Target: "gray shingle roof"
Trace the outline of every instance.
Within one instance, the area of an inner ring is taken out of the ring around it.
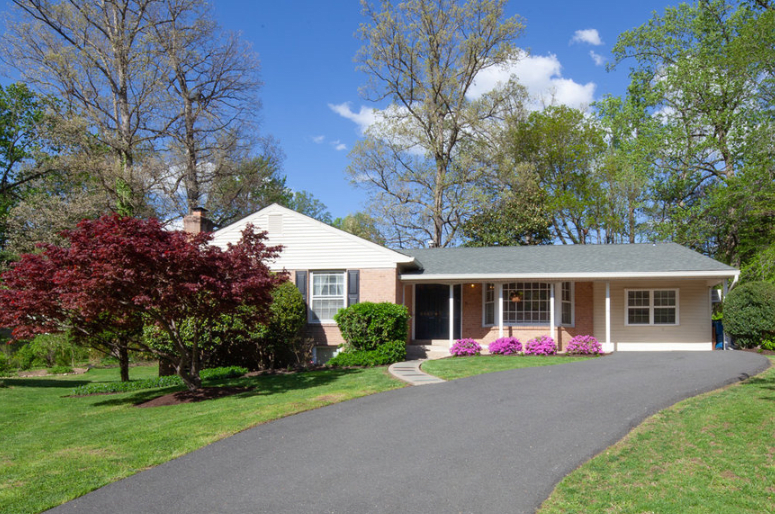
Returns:
[[[669,275],[685,272],[689,275],[709,274],[715,276],[725,274],[732,276],[738,272],[731,267],[674,243],[601,245],[561,245],[475,248],[445,248],[401,250],[405,254],[414,257],[420,269],[403,271],[402,278],[419,278],[426,276],[495,276],[500,275],[511,276],[524,275],[534,277],[538,275],[550,277],[554,275],[571,276],[618,275],[664,274]]]

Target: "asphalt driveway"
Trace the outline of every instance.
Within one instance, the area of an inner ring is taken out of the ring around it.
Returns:
[[[57,513],[167,514],[180,513],[525,513],[534,512],[563,476],[619,439],[648,416],[680,400],[736,381],[765,370],[770,362],[762,356],[745,352],[619,353],[591,361],[495,373],[429,386],[404,388],[319,409],[259,426],[157,467],[105,487],[50,511]]]

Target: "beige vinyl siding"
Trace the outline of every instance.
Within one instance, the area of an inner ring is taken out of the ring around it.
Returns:
[[[263,230],[269,230],[268,241],[269,246],[282,245],[283,249],[278,258],[271,265],[272,270],[292,269],[305,270],[309,269],[328,270],[337,270],[375,268],[396,268],[398,262],[411,262],[412,258],[362,239],[313,219],[277,205],[272,205],[216,232],[212,243],[224,249],[228,243],[237,243],[246,224],[250,223]]]
[[[677,280],[673,281],[610,281],[611,305],[611,342],[623,345],[619,349],[657,349],[661,350],[678,349],[712,349],[709,288],[705,280]],[[678,289],[678,325],[625,325],[625,289]],[[605,282],[594,282],[594,335],[601,342],[605,341],[605,309],[606,287]]]

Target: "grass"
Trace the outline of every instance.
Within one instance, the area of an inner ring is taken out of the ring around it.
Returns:
[[[452,380],[481,374],[522,368],[561,364],[586,360],[593,358],[603,358],[605,357],[571,356],[559,355],[557,356],[482,355],[469,357],[452,357],[443,359],[427,361],[422,364],[422,371],[446,380]]]
[[[31,378],[6,378],[2,380],[7,387],[0,388],[0,512],[7,514],[40,512],[131,474],[167,461],[255,425],[321,406],[404,386],[388,376],[385,367],[372,369],[328,370],[293,374],[222,380],[219,384],[235,386],[250,386],[256,389],[229,397],[197,403],[155,408],[135,408],[134,404],[183,388],[178,387],[85,397],[67,397],[76,386],[91,383],[118,381],[118,369],[100,370],[94,369],[85,375]],[[157,367],[134,367],[130,374],[133,379],[151,378],[157,374]]]
[[[641,514],[762,513],[775,511],[775,366],[765,372],[744,382],[721,390],[685,400],[657,414],[635,429],[623,440],[585,464],[562,480],[540,510],[539,514],[572,513]]]

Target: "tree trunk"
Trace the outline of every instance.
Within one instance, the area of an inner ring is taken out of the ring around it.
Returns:
[[[126,344],[121,343],[118,349],[118,356],[120,368],[121,382],[129,382],[129,362],[128,349]]]

